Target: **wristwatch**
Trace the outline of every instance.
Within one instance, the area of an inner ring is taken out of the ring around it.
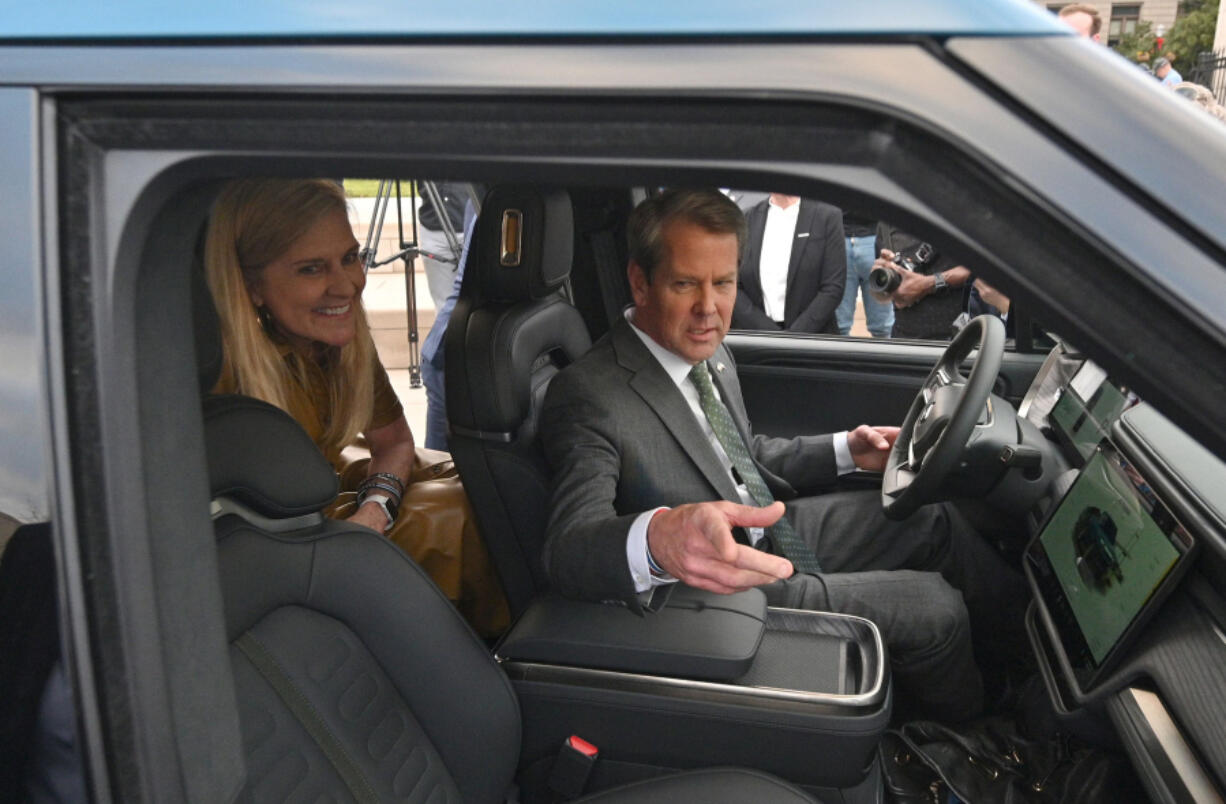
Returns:
[[[361,505],[372,502],[378,505],[387,517],[387,523],[382,530],[385,534],[389,530],[395,519],[395,514],[391,506],[392,500],[388,495],[382,494],[368,494],[361,500]]]
[[[933,274],[934,282],[933,292],[938,292],[948,287],[948,283],[942,272],[938,271]]]

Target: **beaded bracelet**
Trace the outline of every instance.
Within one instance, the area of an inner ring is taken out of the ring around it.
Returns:
[[[357,492],[359,503],[376,488],[388,493],[398,506],[401,501],[403,495],[399,490],[389,484],[377,481],[368,481],[362,483],[358,488]]]
[[[406,487],[403,480],[395,474],[386,472],[376,472],[368,476],[365,480],[370,480],[381,479],[390,482],[399,488],[399,492],[402,496]]]
[[[378,483],[389,485],[396,489],[397,493],[402,495],[404,491],[404,485],[397,476],[389,473],[375,473],[366,477],[360,482],[359,487],[366,485]]]

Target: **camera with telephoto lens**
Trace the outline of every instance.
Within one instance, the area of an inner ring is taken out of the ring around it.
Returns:
[[[934,247],[925,241],[912,248],[900,251],[895,256],[893,262],[906,271],[915,271],[926,273],[925,269],[935,261],[938,255]],[[892,294],[899,287],[901,280],[901,274],[889,268],[880,267],[870,270],[869,282],[870,289],[878,294],[887,295]]]

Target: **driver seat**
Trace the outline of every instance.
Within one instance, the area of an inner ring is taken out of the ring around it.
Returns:
[[[548,583],[542,559],[552,477],[537,439],[539,412],[551,378],[590,349],[591,339],[581,315],[561,292],[570,274],[574,245],[573,211],[566,190],[506,185],[492,188],[486,196],[475,229],[462,289],[445,335],[446,392],[449,424],[449,449],[461,475],[513,613],[518,615]]]

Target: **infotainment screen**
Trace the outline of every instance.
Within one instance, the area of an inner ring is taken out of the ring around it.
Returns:
[[[1051,410],[1050,423],[1062,442],[1076,453],[1079,461],[1088,459],[1109,431],[1112,424],[1130,404],[1130,396],[1122,391],[1107,378],[1106,372],[1091,361],[1086,361],[1067,384]]]
[[[1091,683],[1110,665],[1123,646],[1186,569],[1194,541],[1135,468],[1108,444],[1096,449],[1079,476],[1027,550],[1026,570],[1038,593],[1041,608],[1060,643],[1079,684]]]

